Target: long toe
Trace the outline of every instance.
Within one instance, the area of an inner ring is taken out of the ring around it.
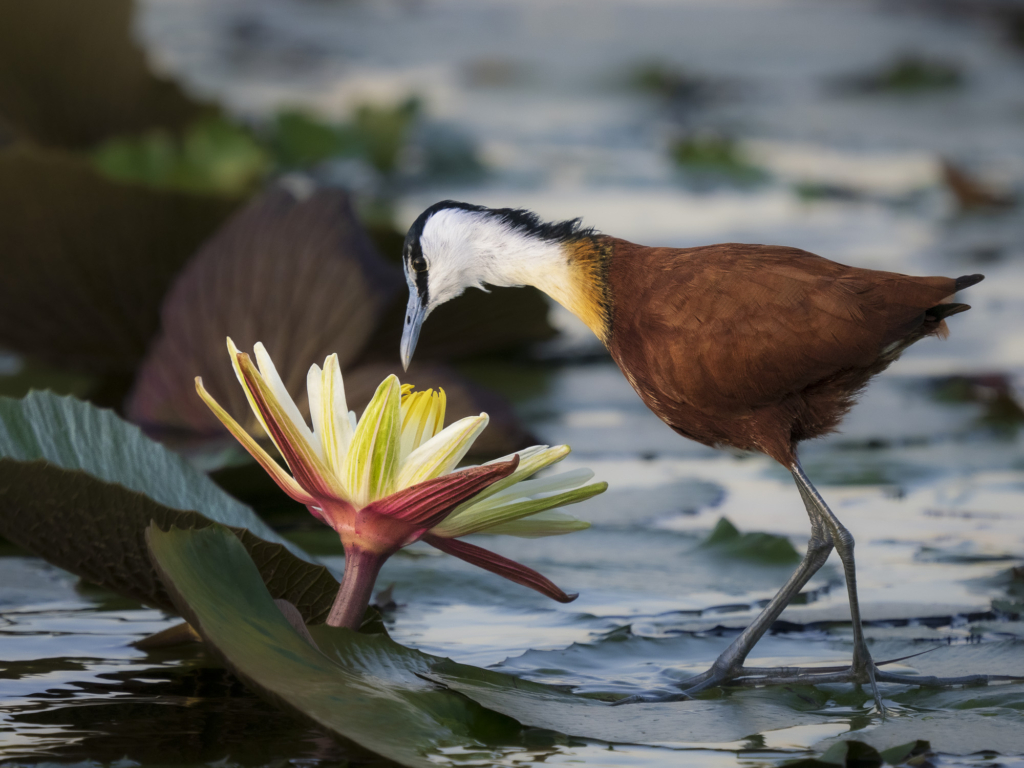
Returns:
[[[661,703],[688,700],[693,698],[684,692],[646,691],[636,694],[634,694],[611,703],[611,706],[616,706],[641,703]]]

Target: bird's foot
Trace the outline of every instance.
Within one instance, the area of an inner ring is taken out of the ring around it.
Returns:
[[[891,673],[880,669],[881,666],[903,661],[909,656],[878,662],[871,661],[869,656],[868,662],[848,666],[806,667],[739,667],[717,670],[713,667],[703,674],[676,683],[677,691],[669,692],[663,690],[647,691],[616,701],[614,705],[638,703],[668,702],[692,699],[701,692],[718,686],[757,687],[775,685],[813,685],[839,683],[870,685],[877,710],[885,719],[886,711],[877,683],[883,683],[935,687],[982,685],[992,682],[1024,682],[1024,677],[980,674],[955,677],[922,676]]]

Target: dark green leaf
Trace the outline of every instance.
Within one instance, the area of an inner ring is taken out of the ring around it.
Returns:
[[[215,108],[188,97],[176,84],[151,74],[143,52],[131,38],[133,0],[32,0],[28,2],[7,2],[0,4],[0,122],[8,121],[17,132],[40,143],[82,149],[113,135],[131,133],[157,127],[175,131],[204,114],[215,114]]]
[[[129,187],[103,178],[84,161],[62,152],[15,146],[0,152],[0,267],[5,277],[0,283],[0,344],[59,366],[73,366],[95,372],[129,375],[141,360],[158,326],[160,302],[175,276],[191,254],[231,211],[235,204],[219,199]]]
[[[895,746],[885,750],[880,753],[880,757],[887,763],[891,765],[899,765],[910,758],[929,751],[931,746],[927,741],[921,740],[915,740],[904,744]]]
[[[152,520],[163,526],[203,527],[213,521],[231,526],[253,557],[274,596],[294,603],[309,621],[324,620],[339,586],[325,567],[314,564],[309,556],[277,535],[247,507],[231,498],[185,460],[145,437],[138,428],[123,421],[113,413],[70,398],[35,392],[20,401],[0,397],[0,534],[20,546],[84,578],[123,594],[165,608],[173,607],[147,556],[143,533]]]
[[[494,671],[479,669],[446,661],[435,665],[429,677],[470,698],[487,708],[508,715],[523,724],[552,729],[574,736],[626,743],[731,742],[764,731],[824,721],[821,715],[797,711],[778,702],[761,690],[740,691],[728,697],[714,700],[696,700],[662,703],[642,703],[613,707],[607,703],[569,693],[553,687],[532,683]]]
[[[705,547],[711,548],[727,556],[759,561],[765,563],[782,564],[800,561],[800,556],[790,540],[783,536],[757,532],[741,533],[728,519],[723,517],[718,522],[709,537],[701,544]]]
[[[877,750],[866,744],[851,739],[846,741],[839,741],[833,744],[819,756],[792,761],[785,763],[786,768],[878,768],[883,761]]]
[[[368,750],[408,766],[432,766],[444,762],[441,749],[455,747],[482,750],[493,737],[506,741],[518,734],[518,725],[455,694],[438,689],[418,676],[436,659],[403,647],[383,636],[370,637],[346,630],[322,626],[310,628],[319,650],[299,635],[274,604],[244,548],[223,527],[213,526],[200,530],[148,529],[150,552],[178,608],[233,672],[259,693],[327,730]]]

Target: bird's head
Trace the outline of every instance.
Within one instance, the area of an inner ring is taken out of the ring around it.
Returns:
[[[407,233],[403,248],[403,267],[409,290],[409,298],[401,345],[401,355],[404,368],[408,368],[424,321],[433,309],[458,296],[468,287],[483,287],[485,272],[478,249],[473,246],[475,230],[488,209],[453,201],[443,201],[428,208],[417,218]]]
[[[423,322],[431,311],[472,287],[484,289],[485,285],[507,286],[529,284],[535,285],[565,260],[562,248],[566,242],[592,234],[592,230],[581,228],[579,219],[545,224],[536,215],[526,210],[504,208],[496,209],[448,200],[435,204],[424,211],[409,229],[403,247],[403,266],[410,293],[400,350],[403,364],[407,368],[412,357]]]

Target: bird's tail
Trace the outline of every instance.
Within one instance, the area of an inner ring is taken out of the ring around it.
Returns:
[[[924,335],[934,335],[942,339],[948,338],[949,330],[946,324],[945,319],[970,309],[970,305],[951,302],[952,294],[945,302],[931,307],[925,311]],[[985,276],[980,274],[973,274],[955,278],[955,291],[957,292],[981,282]]]
[[[955,290],[959,291],[972,286],[984,280],[984,275],[980,274],[972,274],[974,275],[969,275],[958,277],[955,282]]]

